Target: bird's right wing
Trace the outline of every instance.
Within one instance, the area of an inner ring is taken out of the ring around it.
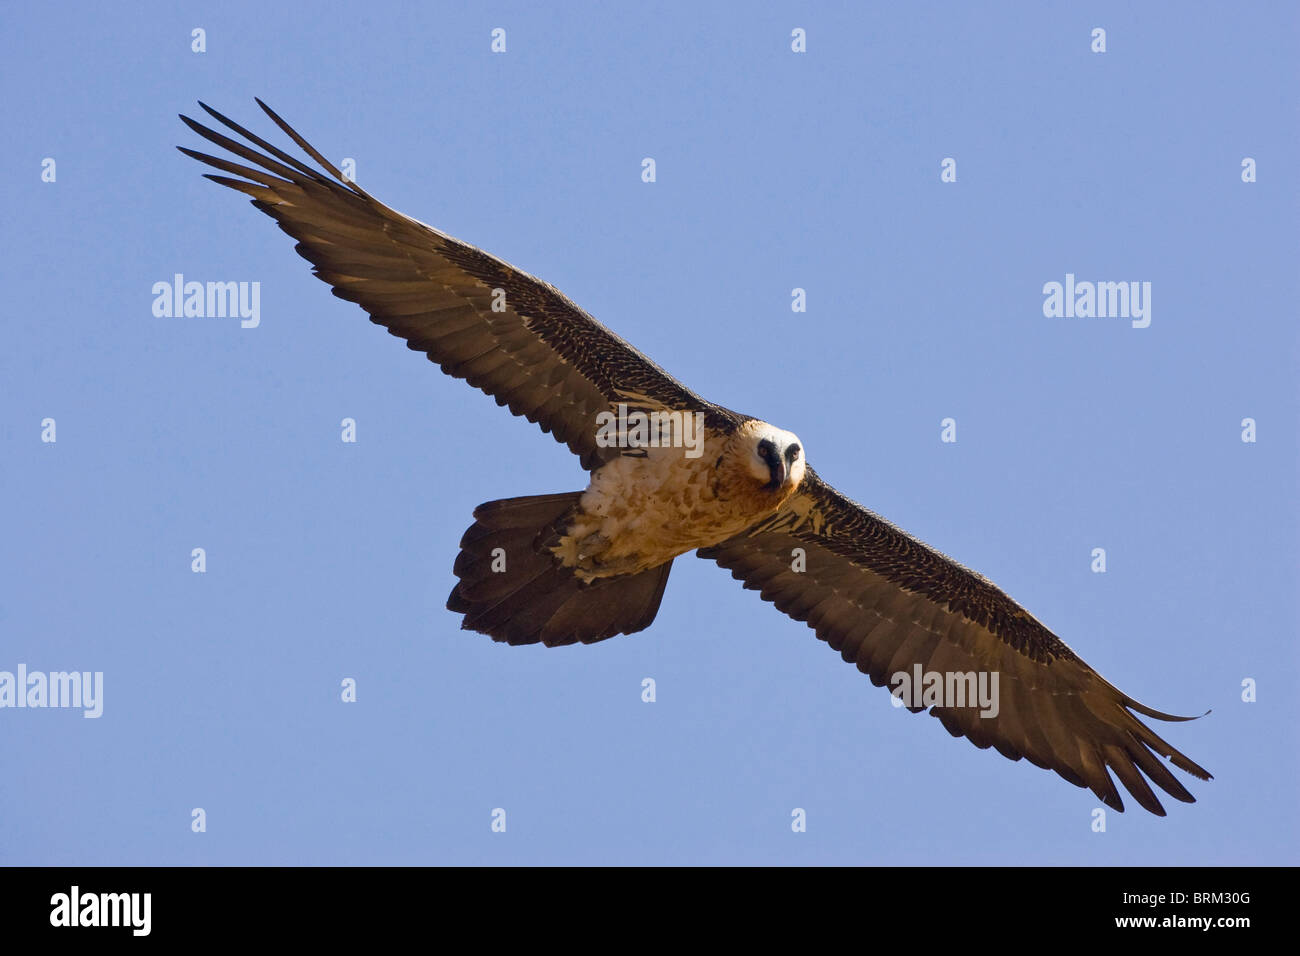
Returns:
[[[620,453],[618,448],[597,444],[597,416],[623,403],[634,409],[706,412],[706,421],[730,414],[700,398],[550,285],[485,252],[383,205],[342,174],[260,100],[261,109],[321,168],[316,170],[201,103],[214,119],[253,145],[239,142],[182,115],[190,129],[252,166],[180,147],[183,153],[235,177],[207,174],[207,178],[251,196],[255,207],[273,218],[297,242],[296,251],[314,265],[314,275],[331,285],[336,296],[362,305],[373,321],[406,340],[409,348],[424,352],[448,374],[464,379],[567,444],[589,470]]]
[[[803,622],[879,686],[894,682],[895,675],[939,674],[947,684],[948,675],[998,675],[996,708],[957,706],[950,700],[909,708],[930,711],[953,736],[966,736],[979,748],[993,747],[1012,760],[1026,759],[1094,792],[1108,806],[1123,811],[1123,802],[1108,772],[1109,767],[1144,808],[1160,816],[1166,813],[1141,773],[1181,802],[1195,801],[1160,758],[1201,779],[1210,779],[1208,772],[1171,746],[1131,712],[1166,721],[1188,720],[1147,708],[1108,683],[1047,628],[993,584],[837,492],[809,469],[800,487],[776,515],[698,555],[715,561],[790,617]]]

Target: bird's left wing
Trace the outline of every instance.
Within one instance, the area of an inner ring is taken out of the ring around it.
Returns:
[[[1172,747],[1131,712],[1162,720],[1187,720],[1147,708],[1108,683],[1048,629],[985,578],[965,568],[835,491],[809,469],[799,489],[775,516],[718,545],[700,551],[794,619],[802,621],[881,687],[901,673],[913,678],[918,664],[925,675],[998,674],[996,715],[970,700],[971,706],[933,705],[930,710],[953,736],[966,736],[979,748],[993,747],[1013,761],[1023,757],[1079,786],[1091,788],[1107,805],[1121,811],[1124,804],[1106,768],[1110,769],[1144,808],[1162,816],[1165,811],[1142,774],[1181,802],[1195,801],[1160,758],[1203,780],[1210,774]]]
[[[182,115],[181,119],[195,132],[250,165],[180,147],[181,152],[234,177],[206,174],[209,179],[251,196],[254,204],[297,241],[296,251],[315,266],[314,274],[332,286],[335,296],[361,304],[371,318],[452,375],[465,380],[547,431],[581,457],[584,467],[592,470],[621,451],[597,443],[597,416],[624,402],[631,408],[705,412],[707,422],[731,415],[700,398],[550,285],[481,250],[385,206],[348,179],[259,99],[261,108],[320,168],[310,166],[201,103],[213,118],[248,142],[239,142]]]

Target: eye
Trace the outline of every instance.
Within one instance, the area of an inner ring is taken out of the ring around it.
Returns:
[[[789,447],[786,452],[786,457],[789,462],[792,463],[797,459],[802,448],[796,444]]]
[[[774,454],[774,449],[772,443],[768,440],[764,439],[758,444],[757,451],[758,456],[765,462],[770,461]]]

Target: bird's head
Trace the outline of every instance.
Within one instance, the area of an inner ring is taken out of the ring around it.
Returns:
[[[769,493],[781,499],[786,497],[802,482],[806,469],[806,460],[802,444],[795,434],[756,419],[745,421],[736,434],[730,450],[738,459],[744,473],[758,484],[761,491]]]

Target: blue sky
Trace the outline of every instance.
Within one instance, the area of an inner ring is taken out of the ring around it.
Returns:
[[[0,708],[0,864],[764,863],[1228,864],[1297,862],[1297,241],[1294,4],[896,5],[828,5],[369,4],[251,4],[7,7],[3,13],[8,347],[0,355],[0,669],[103,671],[103,713]],[[797,431],[820,475],[857,500],[999,584],[1117,686],[1153,708],[1208,718],[1156,729],[1217,777],[1160,820],[1131,805],[1093,833],[1095,797],[1049,773],[950,738],[935,719],[892,709],[888,694],[712,563],[680,557],[652,629],[583,648],[508,647],[466,631],[445,607],[457,541],[482,500],[582,488],[585,476],[563,447],[410,351],[315,279],[284,233],[172,147],[204,145],[175,119],[200,99],[269,137],[259,95],[335,162],[354,158],[359,183],[383,201],[545,278],[707,398]],[[1151,321],[1045,317],[1042,287],[1066,278],[1151,282]],[[260,320],[154,317],[151,287],[173,277],[260,283]],[[490,52],[492,28],[506,29],[506,53]],[[790,51],[793,28],[807,30],[807,53]],[[791,313],[794,287],[807,290],[807,313]],[[642,158],[656,159],[657,182],[641,182]],[[791,832],[792,809],[807,811],[807,833]],[[340,702],[340,680],[351,677],[359,700]],[[940,442],[940,421],[952,417],[958,441]],[[1106,53],[1090,51],[1093,28],[1106,29]],[[359,440],[340,441],[340,420],[351,417]],[[206,30],[206,53],[191,52],[193,28]]]

